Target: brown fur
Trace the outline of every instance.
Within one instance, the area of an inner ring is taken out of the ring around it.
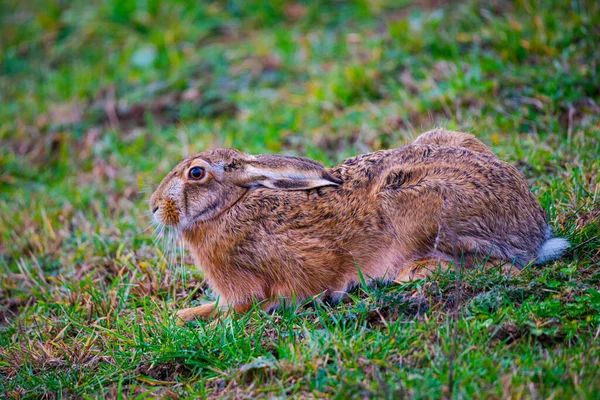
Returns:
[[[245,312],[252,302],[266,300],[261,306],[267,310],[282,301],[300,301],[319,294],[338,297],[359,281],[359,268],[366,279],[405,280],[424,277],[439,264],[446,267],[455,258],[464,260],[465,265],[511,263],[520,267],[535,259],[537,250],[549,237],[549,230],[543,210],[521,175],[514,167],[498,158],[479,139],[464,133],[439,130],[422,134],[412,145],[356,156],[329,170],[312,161],[295,157],[246,155],[235,150],[220,149],[199,154],[182,161],[161,183],[151,200],[151,209],[162,223],[170,224],[180,230],[196,261],[211,286],[220,296],[219,305]],[[179,315],[183,320],[214,315],[213,304],[180,311]],[[190,181],[186,175],[192,165],[205,165],[210,176],[200,183]],[[172,204],[179,208],[179,217],[173,218]]]

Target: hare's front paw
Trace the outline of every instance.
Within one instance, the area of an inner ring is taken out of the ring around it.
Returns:
[[[216,303],[213,302],[196,307],[179,310],[176,314],[177,318],[182,322],[187,322],[192,320],[196,318],[207,318],[211,317],[215,314],[216,308]]]

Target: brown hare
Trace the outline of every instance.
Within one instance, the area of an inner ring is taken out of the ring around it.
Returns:
[[[214,315],[221,308],[231,308],[238,312],[248,311],[257,300],[264,309],[274,308],[283,301],[300,301],[322,293],[337,298],[360,280],[360,273],[368,280],[406,281],[427,276],[432,269],[448,266],[456,257],[467,266],[478,264],[494,265],[505,264],[521,267],[531,262],[540,263],[559,257],[569,245],[565,239],[553,238],[543,210],[522,176],[513,166],[497,158],[483,142],[468,134],[435,129],[422,135],[413,144],[396,149],[379,151],[350,158],[329,170],[313,160],[277,155],[248,155],[232,149],[216,149],[185,158],[165,177],[151,197],[150,208],[158,222],[170,226],[182,235],[209,284],[219,295],[219,302],[178,311],[178,316],[184,320]]]

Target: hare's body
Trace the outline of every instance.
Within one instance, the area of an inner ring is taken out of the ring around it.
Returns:
[[[535,260],[539,250],[552,237],[543,210],[517,169],[499,159],[481,142],[469,135],[435,130],[422,136],[414,144],[397,149],[376,152],[347,159],[341,165],[322,172],[321,184],[302,190],[272,190],[293,185],[287,180],[302,173],[285,172],[285,183],[272,177],[268,187],[246,187],[234,200],[226,201],[227,206],[202,221],[194,221],[182,230],[184,237],[210,284],[220,295],[221,304],[245,310],[253,300],[266,300],[262,307],[274,306],[282,299],[302,300],[321,293],[335,297],[359,282],[359,269],[365,279],[404,280],[425,276],[429,269],[456,259],[470,265],[481,263],[512,263],[519,267]],[[259,162],[255,160],[249,168],[228,159],[221,163],[224,171],[242,169],[262,177],[276,175],[274,171],[258,173]],[[183,319],[211,314],[213,305],[183,310],[180,315]],[[223,155],[213,153],[201,158],[215,165],[212,159]],[[314,169],[313,164],[301,164],[300,169]],[[278,164],[276,173],[281,175],[284,168]]]
[[[446,262],[457,255],[471,260],[477,255],[479,259],[504,260],[522,265],[535,258],[537,250],[546,239],[546,223],[543,211],[515,168],[489,155],[477,154],[463,148],[418,145],[363,155],[349,159],[331,170],[333,175],[342,179],[345,184],[302,191],[275,191],[262,187],[248,192],[243,199],[227,210],[217,219],[204,224],[202,229],[186,231],[184,235],[210,283],[228,303],[249,302],[254,297],[263,299],[281,296],[288,298],[294,293],[299,298],[306,298],[324,291],[334,296],[359,281],[358,268],[366,278],[392,280],[412,273],[417,260],[436,258]],[[498,197],[496,193],[512,193],[508,198]],[[452,160],[465,159],[459,164]]]

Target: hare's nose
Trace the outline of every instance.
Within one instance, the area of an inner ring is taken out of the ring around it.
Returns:
[[[154,197],[152,197],[149,203],[149,209],[151,210],[152,214],[155,214],[159,208],[159,201]]]
[[[149,208],[151,211],[154,215],[159,208],[160,200],[161,200],[159,195],[156,192],[151,195],[149,203]]]

